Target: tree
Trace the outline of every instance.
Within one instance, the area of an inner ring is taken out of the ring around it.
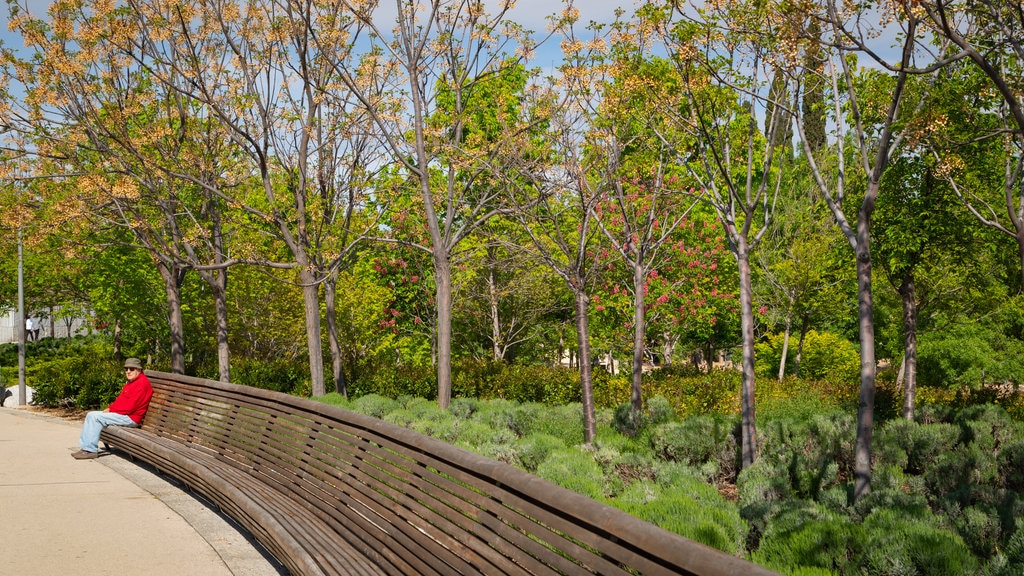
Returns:
[[[630,276],[628,283],[633,305],[631,324],[633,335],[631,406],[635,415],[642,411],[642,372],[647,339],[647,295],[650,277],[667,259],[668,248],[678,227],[684,222],[696,200],[677,192],[674,185],[677,179],[668,160],[671,154],[663,139],[659,138],[660,126],[650,126],[663,118],[657,104],[678,99],[678,87],[671,81],[668,63],[659,59],[645,59],[643,42],[634,42],[625,23],[617,22],[619,37],[629,39],[613,45],[610,58],[612,81],[603,86],[602,102],[591,136],[595,168],[605,173],[599,177],[607,187],[601,191],[602,201],[594,206],[596,222],[607,237],[613,252],[620,257]]]
[[[982,3],[930,1],[921,3],[923,25],[939,38],[949,43],[941,46],[944,56],[951,60],[969,59],[990,82],[990,86],[971,97],[988,100],[985,105],[972,107],[965,112],[972,116],[982,111],[994,110],[999,122],[993,126],[987,122],[975,128],[975,133],[983,126],[988,129],[981,137],[995,139],[1001,143],[1004,155],[1002,174],[1002,194],[1008,226],[1002,223],[997,211],[988,204],[987,195],[969,185],[956,185],[957,159],[955,153],[946,160],[946,176],[956,188],[958,195],[980,222],[1014,238],[1021,262],[1022,286],[1024,288],[1024,101],[1021,97],[1021,79],[1024,75],[1024,15],[1017,1],[996,0]],[[992,97],[999,100],[999,104],[992,105]]]
[[[22,121],[35,127],[34,153],[45,159],[41,167],[50,179],[80,173],[76,188],[58,185],[44,187],[51,205],[65,207],[60,213],[64,219],[75,218],[90,222],[93,227],[116,226],[132,231],[131,243],[148,250],[163,278],[168,302],[172,371],[184,372],[184,340],[180,290],[186,273],[196,269],[211,288],[216,311],[220,379],[229,379],[226,295],[227,246],[230,223],[224,221],[225,203],[209,191],[233,185],[227,168],[224,131],[189,98],[154,81],[145,64],[132,61],[131,21],[106,5],[62,6],[51,11],[51,26],[24,13],[15,21],[38,58],[11,63],[30,78]],[[119,34],[96,34],[97,30],[117,30]]]
[[[785,143],[790,133],[790,114],[795,105],[784,98],[796,93],[794,64],[785,60],[785,42],[796,35],[789,17],[773,6],[765,8],[742,3],[705,7],[695,19],[669,4],[669,10],[679,10],[680,21],[672,22],[670,12],[663,13],[662,37],[683,87],[683,98],[669,109],[675,117],[675,131],[684,136],[675,140],[675,159],[697,183],[703,199],[715,210],[738,266],[742,347],[743,382],[741,388],[742,467],[752,464],[757,452],[756,416],[754,402],[754,322],[750,256],[771,225],[783,172],[775,164],[778,155],[790,156]],[[757,115],[764,111],[766,133],[758,131]]]
[[[789,175],[789,181],[794,193],[781,200],[776,225],[757,254],[759,283],[754,283],[756,299],[766,304],[766,313],[772,321],[783,325],[783,345],[777,379],[782,380],[789,357],[789,341],[795,325],[797,337],[793,375],[798,375],[806,336],[813,322],[820,321],[831,314],[847,312],[836,304],[845,300],[847,282],[843,281],[847,270],[839,264],[837,253],[844,247],[835,245],[844,240],[832,224],[831,218],[819,213],[804,192],[807,182],[799,175],[803,172],[794,168]]]
[[[388,150],[393,162],[408,172],[422,202],[422,214],[426,224],[425,239],[390,239],[419,247],[432,257],[436,287],[438,404],[447,408],[451,395],[452,260],[461,243],[477,228],[500,211],[496,204],[501,188],[492,184],[499,165],[494,159],[515,142],[511,136],[521,133],[528,122],[520,112],[518,100],[528,77],[522,63],[531,46],[523,30],[505,18],[512,3],[502,0],[495,14],[488,14],[480,3],[465,0],[395,1],[396,15],[394,32],[373,21],[365,6],[348,2],[315,7],[305,20],[312,31],[326,18],[329,22],[338,17],[337,10],[350,14],[370,31],[369,47],[360,65],[361,77],[345,63],[333,57],[333,71],[368,111],[382,146]],[[330,50],[321,50],[330,59]],[[314,36],[326,40],[321,32]]]
[[[885,96],[874,108],[866,109],[861,100],[861,89],[853,55],[858,50],[873,56],[874,52],[860,40],[874,37],[874,30],[866,17],[867,5],[841,5],[830,1],[821,15],[811,13],[810,18],[820,18],[822,22],[822,50],[828,48],[826,74],[832,88],[834,112],[833,117],[836,168],[832,177],[826,170],[824,150],[814,151],[807,133],[807,120],[802,113],[794,114],[797,132],[812,174],[825,201],[855,254],[858,284],[858,328],[860,343],[861,367],[857,433],[855,449],[853,502],[870,492],[871,474],[871,448],[873,431],[876,365],[872,289],[872,264],[870,244],[871,223],[884,170],[904,139],[897,122],[904,103],[903,98],[913,59],[919,17],[908,7],[893,6],[902,46],[898,63],[890,65],[880,58],[876,62],[885,69],[891,69],[892,81]],[[853,222],[846,216],[851,209],[845,202],[848,187],[856,183],[846,169],[847,146],[850,141],[865,189]],[[802,73],[813,76],[814,69],[807,66]],[[851,124],[847,133],[847,118]]]
[[[235,173],[248,177],[253,186],[231,188],[190,180],[248,217],[249,223],[275,235],[286,246],[294,261],[280,264],[268,255],[255,254],[241,246],[240,260],[294,268],[302,291],[312,394],[321,395],[325,393],[319,287],[356,248],[362,236],[351,215],[362,206],[365,180],[362,172],[373,160],[366,147],[359,109],[349,98],[350,94],[333,81],[334,65],[352,66],[352,43],[361,30],[359,21],[350,17],[333,20],[314,41],[307,14],[292,4],[269,1],[245,4],[215,2],[196,5],[168,5],[143,1],[132,3],[127,25],[135,34],[127,36],[124,54],[169,92],[182,94],[198,104],[221,127],[231,145]],[[364,224],[372,228],[375,219],[371,216]],[[343,162],[348,162],[345,175],[341,174]]]
[[[482,229],[477,242],[481,242],[477,249],[464,253],[463,261],[469,276],[458,291],[458,304],[455,308],[456,343],[494,361],[512,362],[518,356],[517,351],[533,335],[532,331],[540,321],[561,307],[557,282],[548,269],[529,257],[529,252],[522,250],[521,242],[526,241],[514,222],[501,218],[494,218]]]
[[[590,329],[591,293],[600,271],[598,264],[601,246],[601,233],[596,223],[596,207],[610,183],[603,147],[607,142],[593,126],[599,114],[602,89],[610,79],[609,69],[604,62],[604,48],[608,45],[599,37],[584,43],[575,27],[580,13],[570,5],[563,13],[554,27],[563,37],[564,60],[550,86],[536,95],[536,100],[545,104],[537,107],[549,111],[545,116],[546,133],[539,151],[532,147],[509,165],[515,167],[514,177],[507,179],[505,190],[510,202],[516,208],[510,212],[519,222],[531,245],[534,258],[546,264],[565,284],[572,296],[581,383],[585,442],[589,444],[596,439],[597,425],[593,386],[593,371]]]

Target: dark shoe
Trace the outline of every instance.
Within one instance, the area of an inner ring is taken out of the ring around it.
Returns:
[[[98,457],[97,452],[91,452],[83,450],[79,450],[79,451],[72,454],[72,457],[78,460],[90,459],[94,459]]]

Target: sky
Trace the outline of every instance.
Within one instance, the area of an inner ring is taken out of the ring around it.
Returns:
[[[518,0],[515,7],[511,12],[511,18],[539,36],[543,34],[547,25],[546,16],[560,12],[563,7],[562,0]],[[608,22],[613,21],[615,9],[621,6],[629,12],[632,7],[632,0],[575,0],[574,3],[581,13],[580,24],[585,25],[591,21]],[[17,49],[23,46],[20,36],[8,31],[8,11],[6,6],[0,6],[0,39],[6,47]],[[19,0],[19,4],[27,5],[30,12],[35,16],[45,15],[50,0]],[[498,0],[485,0],[485,4],[492,8],[498,5]],[[393,5],[394,0],[380,0],[381,6]]]

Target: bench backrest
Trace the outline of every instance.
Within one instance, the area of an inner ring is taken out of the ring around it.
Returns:
[[[181,441],[261,478],[302,502],[358,549],[394,574],[619,574],[767,575],[774,573],[682,537],[515,468],[384,421],[314,401],[270,391],[171,374],[148,371],[155,393],[142,428]]]

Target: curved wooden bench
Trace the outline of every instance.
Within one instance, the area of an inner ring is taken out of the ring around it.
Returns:
[[[172,374],[148,371],[155,393],[142,428],[106,427],[101,439],[110,446],[146,462],[202,494],[254,535],[293,574],[399,575],[500,574],[610,574],[766,575],[775,573],[694,542],[503,463],[491,460],[392,424],[318,402],[269,391]]]

